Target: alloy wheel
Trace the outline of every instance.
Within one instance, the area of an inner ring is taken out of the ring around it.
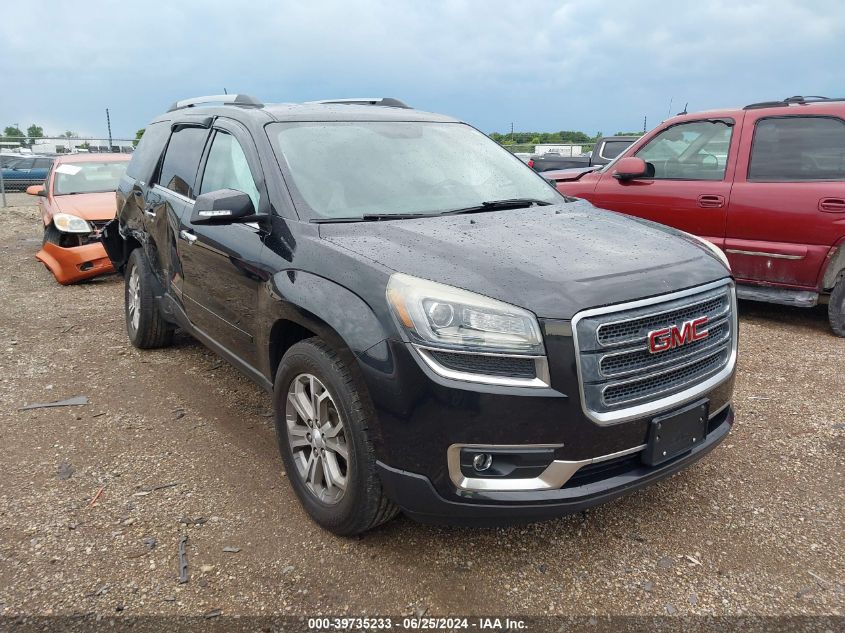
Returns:
[[[128,283],[128,317],[133,331],[137,331],[139,326],[140,314],[140,277],[137,266],[133,266],[131,271]]]
[[[315,375],[303,373],[295,377],[288,387],[285,415],[288,440],[297,474],[310,492],[320,501],[330,506],[340,502],[346,490],[349,470],[349,447],[342,419],[332,396],[324,384]]]

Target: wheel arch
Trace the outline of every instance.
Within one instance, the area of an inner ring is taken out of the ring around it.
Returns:
[[[338,283],[313,274],[301,271],[285,271],[274,276],[270,283],[269,291],[265,295],[267,305],[258,309],[266,315],[265,330],[267,334],[266,368],[269,380],[274,381],[276,371],[284,354],[293,344],[313,336],[318,337],[343,356],[359,371],[355,357],[386,339],[389,334],[382,325],[377,315],[363,299]]]
[[[825,268],[821,286],[823,290],[828,291],[834,288],[834,287],[845,272],[845,238],[843,238],[829,257],[828,263]]]

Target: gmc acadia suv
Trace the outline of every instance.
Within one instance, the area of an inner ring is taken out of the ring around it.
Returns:
[[[561,195],[526,165],[471,126],[444,116],[417,111],[394,99],[350,100],[266,106],[243,94],[179,101],[149,125],[117,190],[118,216],[105,230],[104,242],[115,267],[125,275],[125,313],[129,338],[137,348],[169,345],[176,326],[191,334],[273,394],[278,442],[291,484],[306,510],[317,523],[341,535],[365,531],[403,511],[421,521],[495,523],[556,516],[583,509],[670,475],[700,458],[726,437],[733,422],[731,405],[737,346],[735,286],[720,252],[692,235],[605,211]]]

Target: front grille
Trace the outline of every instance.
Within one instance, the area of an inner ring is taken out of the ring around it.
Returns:
[[[616,306],[579,313],[574,320],[574,331],[579,353],[579,372],[585,411],[597,421],[605,422],[625,418],[629,409],[636,406],[639,414],[647,414],[649,404],[677,394],[679,399],[695,397],[697,387],[714,377],[729,373],[734,357],[735,344],[734,303],[732,286],[726,282],[687,293],[679,293],[632,307]],[[684,322],[707,315],[707,337],[658,353],[651,353],[648,347],[648,334],[655,330],[675,326],[680,327]],[[665,401],[653,406],[656,411]]]
[[[438,350],[430,350],[430,355],[441,365],[451,370],[475,374],[502,376],[531,379],[536,376],[535,362],[533,358],[526,358],[455,353]]]

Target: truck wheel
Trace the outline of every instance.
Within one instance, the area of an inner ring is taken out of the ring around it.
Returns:
[[[829,299],[828,310],[829,320],[832,328],[835,334],[841,337],[845,337],[845,275],[840,277],[833,290]]]
[[[174,328],[162,318],[155,301],[153,291],[154,284],[152,276],[153,274],[141,249],[138,248],[132,251],[126,267],[125,276],[125,312],[127,331],[130,341],[136,348],[147,349],[165,347],[172,343]]]
[[[400,510],[384,495],[376,470],[374,450],[367,433],[368,423],[367,410],[355,379],[348,365],[333,349],[316,337],[294,344],[284,356],[276,374],[274,393],[276,431],[280,450],[289,479],[302,505],[315,522],[338,535],[352,535],[366,531],[395,517]]]

